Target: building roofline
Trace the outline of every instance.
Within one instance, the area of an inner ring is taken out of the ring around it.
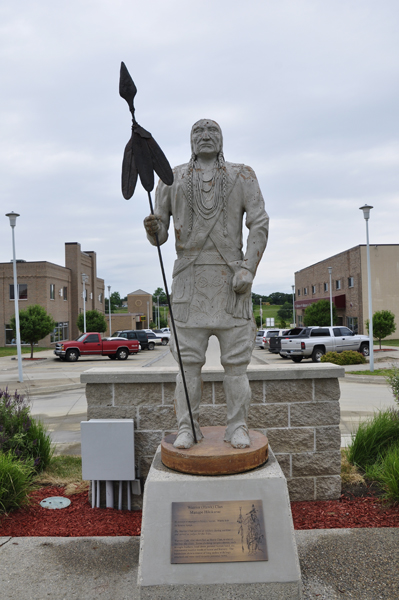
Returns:
[[[366,244],[359,244],[355,246],[328,257],[324,259],[312,264],[305,267],[294,272],[294,274],[296,274],[327,261],[334,259],[339,256],[346,253],[361,247],[366,247]],[[376,244],[372,243],[371,242],[370,247],[390,246],[392,247],[399,246],[399,244]]]

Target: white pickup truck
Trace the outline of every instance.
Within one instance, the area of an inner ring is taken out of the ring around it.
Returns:
[[[304,358],[312,358],[312,362],[320,362],[322,356],[327,352],[342,352],[345,350],[352,350],[360,352],[365,356],[369,356],[369,337],[362,335],[354,334],[348,327],[336,326],[334,327],[306,327],[296,335],[292,337],[290,336],[282,337],[281,344],[280,355],[299,363]]]

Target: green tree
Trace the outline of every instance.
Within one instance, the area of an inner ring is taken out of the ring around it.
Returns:
[[[280,322],[282,321],[286,322],[286,321],[290,322],[293,318],[293,309],[292,302],[285,302],[282,306],[277,312],[278,317],[280,318]]]
[[[276,292],[269,295],[267,300],[264,300],[270,302],[270,304],[275,305],[284,305],[284,303],[288,303],[288,302],[292,301],[292,295],[288,293]]]
[[[255,318],[256,324],[258,328],[259,329],[261,325],[261,320],[260,315],[257,315]]]
[[[39,305],[29,305],[26,310],[19,311],[20,331],[21,339],[31,344],[31,359],[33,356],[33,346],[54,330],[55,322],[51,316],[47,314],[46,310]],[[15,317],[14,315],[10,320],[10,325],[16,336]]]
[[[115,291],[115,292],[111,293],[110,297],[111,305],[111,313],[114,313],[118,307],[119,308],[122,304],[122,301],[119,292]],[[105,310],[108,314],[109,310],[109,299],[105,297]]]
[[[107,324],[105,318],[103,314],[96,310],[90,310],[86,312],[86,332],[97,332],[104,333],[107,329]],[[84,318],[83,313],[80,313],[78,317],[77,324],[79,331],[84,332]]]
[[[304,326],[330,326],[330,302],[327,300],[320,300],[310,305],[305,309],[304,318]],[[333,323],[337,322],[336,321],[336,309],[333,304]]]
[[[158,287],[155,291],[152,296],[153,302],[154,304],[158,304],[158,295],[159,297],[159,303],[160,305],[165,304],[167,304],[167,299],[166,294],[163,289],[163,288]]]
[[[382,340],[396,331],[395,319],[395,315],[389,310],[382,310],[374,313],[373,318],[373,337],[379,341],[380,348],[381,350],[381,342]],[[367,331],[369,332],[369,322],[367,319],[366,324]]]

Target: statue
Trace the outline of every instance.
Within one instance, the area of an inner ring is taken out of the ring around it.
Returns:
[[[219,340],[221,351],[221,363],[225,372],[223,383],[227,406],[227,425],[224,439],[235,448],[248,448],[250,443],[246,420],[251,397],[251,392],[246,372],[255,343],[256,327],[252,311],[251,290],[253,279],[267,243],[269,219],[264,207],[264,202],[254,171],[246,165],[230,163],[224,161],[222,132],[215,120],[203,119],[193,125],[191,133],[192,156],[189,163],[174,168],[174,181],[171,186],[160,181],[156,190],[155,213],[143,220],[150,243],[156,245],[156,232],[160,244],[166,243],[171,215],[174,223],[177,258],[174,266],[171,300],[197,440],[202,438],[198,420],[202,386],[201,374],[210,335],[215,335]],[[178,435],[173,445],[177,448],[191,448],[194,439],[180,372],[177,377],[175,401],[178,424]],[[249,231],[245,254],[242,250],[242,225],[244,213],[246,225]],[[172,334],[171,351],[177,361],[176,349]]]

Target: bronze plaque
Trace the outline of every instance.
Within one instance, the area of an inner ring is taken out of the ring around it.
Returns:
[[[254,561],[268,561],[262,500],[247,500],[245,501],[195,502],[182,502],[172,503],[171,563],[200,563]]]

